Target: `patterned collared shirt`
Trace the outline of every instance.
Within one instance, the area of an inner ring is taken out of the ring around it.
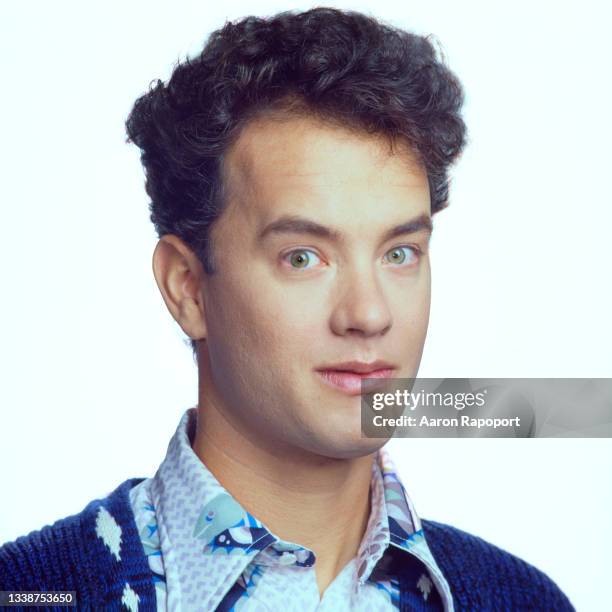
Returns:
[[[315,574],[316,557],[313,551],[278,537],[237,502],[221,485],[191,448],[197,417],[196,407],[185,412],[169,445],[167,454],[154,477],[144,480],[130,491],[130,501],[145,553],[154,576],[158,611],[251,611],[267,610],[336,612],[340,610],[395,610],[399,608],[400,587],[395,569],[400,564],[403,576],[402,587],[407,593],[411,609],[454,611],[450,590],[426,543],[419,519],[384,448],[378,452],[372,466],[371,509],[365,533],[356,556],[339,573],[320,597]]]

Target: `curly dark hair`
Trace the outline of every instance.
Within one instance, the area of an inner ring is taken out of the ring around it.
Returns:
[[[317,8],[303,12],[287,11],[268,18],[248,17],[225,25],[211,34],[200,54],[177,64],[167,84],[158,79],[136,102],[126,122],[128,139],[141,149],[141,159],[146,175],[146,191],[150,198],[150,217],[158,235],[176,234],[195,252],[207,274],[215,274],[214,251],[209,237],[211,227],[224,208],[222,169],[224,156],[247,122],[263,115],[278,113],[284,116],[309,116],[362,133],[387,135],[392,146],[397,138],[408,144],[427,172],[430,190],[432,215],[448,205],[448,168],[461,152],[466,141],[466,128],[460,114],[464,96],[462,86],[428,38],[401,30],[360,13],[329,8]],[[197,341],[191,340],[192,350],[196,353]]]

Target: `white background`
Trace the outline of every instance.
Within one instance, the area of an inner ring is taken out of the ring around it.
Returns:
[[[130,476],[153,476],[183,411],[197,402],[196,369],[180,330],[164,307],[150,268],[155,238],[136,147],[126,144],[123,123],[134,101],[154,78],[167,79],[175,62],[201,49],[206,35],[229,19],[312,5],[263,2],[23,2],[5,7],[0,27],[2,77],[0,171],[2,291],[0,326],[0,543],[83,508]],[[433,308],[420,375],[436,377],[612,377],[611,204],[612,18],[605,2],[376,2],[335,3],[363,11],[422,34],[435,33],[465,88],[470,144],[455,170],[449,209],[436,216],[433,243]],[[394,440],[389,445],[419,514],[473,532],[541,568],[559,584],[580,610],[601,610],[608,599],[612,537],[612,440]]]

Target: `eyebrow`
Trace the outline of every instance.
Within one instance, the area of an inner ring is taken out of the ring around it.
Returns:
[[[343,237],[339,230],[329,227],[320,224],[307,218],[295,215],[285,215],[265,226],[261,232],[257,236],[258,241],[264,239],[268,236],[274,234],[308,234],[337,242],[341,242]],[[413,233],[424,230],[431,234],[433,229],[432,221],[430,216],[426,214],[422,215],[389,229],[383,236],[383,242],[398,236]]]

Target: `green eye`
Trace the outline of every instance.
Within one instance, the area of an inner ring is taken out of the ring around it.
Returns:
[[[318,258],[313,252],[305,249],[293,250],[289,255],[289,261],[292,268],[297,269],[305,269],[309,267],[308,265],[314,257],[315,263]]]
[[[291,266],[301,268],[306,267],[309,260],[308,256],[302,251],[297,251],[292,253],[290,258]]]
[[[418,254],[415,248],[407,246],[401,246],[393,249],[387,252],[386,257],[389,262],[397,264],[411,263],[415,263],[418,258]],[[405,252],[408,251],[408,254]]]

